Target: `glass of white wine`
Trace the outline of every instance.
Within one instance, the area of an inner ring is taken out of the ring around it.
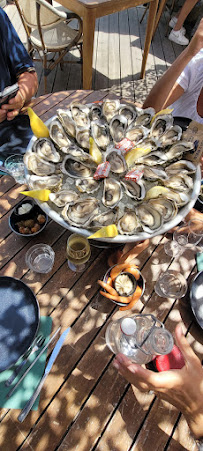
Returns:
[[[81,235],[76,233],[72,233],[68,239],[67,244],[67,251],[68,265],[71,270],[75,272],[83,272],[89,259],[91,255],[91,251],[90,246],[88,239]]]

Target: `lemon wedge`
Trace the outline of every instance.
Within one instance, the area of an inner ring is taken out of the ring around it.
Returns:
[[[149,147],[146,148],[142,147],[135,147],[126,153],[124,157],[127,164],[128,168],[132,166],[136,160],[137,160],[143,156],[146,155],[151,152],[151,148]]]
[[[118,235],[118,231],[116,225],[114,224],[110,224],[112,225],[105,226],[100,229],[96,232],[88,237],[88,239],[101,238],[110,237],[114,237]]]
[[[28,107],[27,110],[30,120],[30,124],[33,134],[38,138],[49,137],[49,131],[47,127],[43,122],[36,114],[32,109],[33,108]]]
[[[152,122],[153,123],[155,118],[159,115],[165,115],[169,114],[173,111],[173,107],[172,109],[168,108],[161,110],[155,114],[151,120],[150,126],[151,124],[152,126]]]
[[[97,145],[92,137],[90,137],[89,140],[90,145],[89,152],[92,157],[92,158],[96,164],[97,164],[101,163],[102,159],[102,154]]]
[[[44,202],[49,200],[49,195],[51,192],[50,190],[46,189],[40,189],[38,190],[24,191],[20,193],[30,197],[37,199]]]

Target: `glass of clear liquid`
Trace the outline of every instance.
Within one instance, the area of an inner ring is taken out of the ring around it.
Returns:
[[[12,176],[17,183],[21,184],[25,183],[26,179],[25,178],[25,172],[24,170],[25,168],[22,155],[15,154],[7,158],[4,163],[4,166],[8,173],[8,174]]]
[[[51,271],[54,263],[55,254],[53,250],[49,245],[43,244],[39,244],[32,246],[27,252],[25,258],[26,263],[29,268],[35,272],[42,273],[47,273]]]
[[[70,235],[67,242],[67,251],[68,265],[71,270],[75,272],[79,272],[84,271],[84,270],[89,259],[91,255],[91,251],[89,241],[83,236],[76,233]]]

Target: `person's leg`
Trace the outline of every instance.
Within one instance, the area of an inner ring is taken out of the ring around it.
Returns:
[[[199,0],[186,0],[178,14],[177,19],[177,21],[173,29],[175,31],[176,31],[180,30],[185,20],[191,11],[198,1]]]

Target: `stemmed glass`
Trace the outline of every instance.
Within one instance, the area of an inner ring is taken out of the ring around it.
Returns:
[[[164,248],[166,254],[174,258],[176,258],[181,255],[184,251],[186,244],[187,246],[188,240],[188,225],[187,223],[183,223],[174,231],[172,240],[165,243]]]

